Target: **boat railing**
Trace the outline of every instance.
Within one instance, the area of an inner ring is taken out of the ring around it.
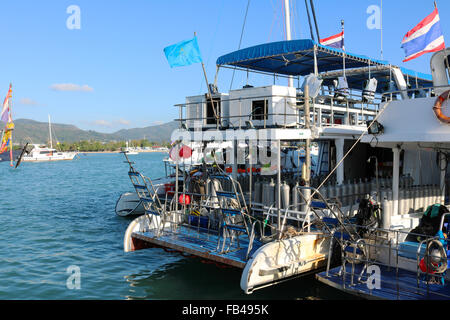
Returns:
[[[387,102],[391,101],[400,100],[402,95],[407,95],[409,99],[416,99],[423,98],[436,97],[436,91],[443,91],[450,90],[450,85],[445,86],[434,86],[426,87],[410,88],[406,89],[387,92],[382,94],[382,102]]]
[[[346,227],[362,231],[364,235],[356,241],[349,239],[343,241],[340,247],[341,257],[341,265],[338,273],[334,275],[341,277],[342,284],[345,289],[347,276],[350,276],[350,286],[353,287],[357,284],[367,284],[370,280],[369,267],[377,266],[389,272],[393,271],[393,275],[383,277],[382,272],[378,278],[380,287],[389,288],[395,291],[398,297],[404,292],[417,294],[423,296],[429,296],[431,284],[444,285],[446,280],[447,258],[447,250],[442,243],[444,239],[434,236],[413,233],[403,230],[372,228],[353,224]],[[330,246],[325,277],[330,277],[332,255],[337,253],[334,250],[333,241],[338,239],[334,231],[331,235],[333,236]],[[417,250],[414,249],[415,244],[403,241],[409,235],[424,239],[417,243]],[[412,281],[408,283],[404,281],[400,282],[400,278],[404,278],[405,274],[400,274],[402,270],[408,271]],[[449,299],[449,295],[433,291],[433,294]],[[444,225],[443,221],[450,215],[449,213],[442,216],[441,230]],[[432,243],[440,250],[438,255],[432,249]],[[346,267],[346,263],[351,263],[351,272]],[[364,265],[358,270],[354,267],[359,264]],[[416,285],[411,284],[415,280]]]
[[[319,220],[322,220],[323,216],[319,213],[319,209],[322,213],[326,208],[333,218],[337,220],[339,227],[355,241],[360,238],[355,234],[354,230],[347,227],[349,225],[351,225],[347,215],[342,211],[340,206],[336,206],[327,199],[325,199],[321,192],[317,189],[313,187],[303,186],[297,186],[297,192],[303,201],[300,205],[306,205],[307,211],[311,211],[314,216]],[[334,228],[330,227],[327,223],[322,224],[322,225],[330,235],[333,233]],[[310,219],[311,215],[307,215],[309,221],[307,222],[311,223]],[[310,192],[309,196],[305,195],[305,191]],[[315,199],[312,197],[314,196],[318,197]]]
[[[179,110],[179,118],[174,120],[180,123],[180,128],[185,128],[189,130],[204,129],[241,129],[256,128],[260,129],[273,128],[305,128],[305,118],[304,107],[305,99],[301,92],[295,96],[283,95],[268,95],[234,98],[227,98],[221,97],[220,108],[217,108],[215,116],[209,116],[203,111],[199,112],[200,108],[204,109],[207,103],[206,99],[201,102],[189,102],[175,105]],[[364,101],[360,94],[349,93],[347,97],[339,98],[334,96],[332,91],[324,89],[316,98],[311,99],[311,107],[310,111],[311,125],[318,127],[351,126],[365,126],[367,121],[373,119],[377,114],[382,101],[379,96],[370,101]],[[242,106],[244,102],[258,100],[264,101],[264,110],[255,109],[250,111]],[[225,102],[239,102],[239,110],[234,110],[230,116],[230,107]],[[277,112],[268,106],[269,99],[279,99],[271,104],[277,104]],[[191,106],[195,111],[190,111]],[[269,120],[274,117],[277,120]]]

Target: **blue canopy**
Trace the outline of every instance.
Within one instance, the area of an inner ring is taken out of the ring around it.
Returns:
[[[321,45],[310,39],[302,39],[269,43],[255,46],[239,50],[222,56],[217,59],[217,66],[230,66],[274,74],[272,73],[290,76],[304,76],[314,72],[314,51],[316,47],[316,55],[318,71],[320,73],[342,70],[344,69],[344,54],[345,56],[345,70],[357,68],[382,66],[386,67],[382,74],[373,74],[374,77],[380,76],[384,79],[389,77],[389,62],[370,58],[366,56],[353,54],[339,49]],[[401,68],[406,77],[410,77],[410,81],[413,85],[417,79],[420,87],[432,86],[432,77],[428,75]],[[362,75],[360,77],[362,81],[367,75]],[[353,81],[359,81],[356,77]]]

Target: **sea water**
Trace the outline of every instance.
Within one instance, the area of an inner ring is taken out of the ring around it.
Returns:
[[[294,280],[258,291],[251,295],[245,295],[239,286],[241,270],[232,268],[220,268],[215,265],[202,263],[200,259],[184,257],[176,253],[169,253],[157,248],[128,253],[123,253],[123,238],[126,228],[133,218],[118,217],[114,210],[117,200],[122,193],[134,190],[127,175],[128,167],[123,154],[81,154],[77,160],[37,163],[23,163],[16,169],[11,168],[8,162],[0,162],[0,299],[37,299],[41,300],[68,299],[113,299],[303,299],[313,297],[321,299],[343,299],[349,297],[316,281],[313,275]],[[168,155],[163,153],[142,153],[128,157],[135,162],[135,168],[152,179],[166,175],[162,160]]]

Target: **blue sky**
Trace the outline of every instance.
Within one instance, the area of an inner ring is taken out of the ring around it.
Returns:
[[[210,83],[214,79],[216,58],[238,48],[247,0],[174,0],[170,1],[152,0],[38,0],[3,1],[0,13],[0,96],[6,95],[9,83],[13,82],[13,117],[46,121],[49,113],[53,122],[73,124],[83,129],[111,132],[124,128],[142,127],[170,121],[178,116],[178,111],[173,105],[184,101],[185,96],[203,94],[206,88],[200,64],[170,69],[163,52],[164,47],[189,38],[196,32]],[[345,19],[346,50],[380,59],[380,31],[367,29],[367,8],[371,5],[380,5],[380,0],[315,0],[319,29],[323,38],[340,32],[340,20]],[[407,63],[402,63],[404,52],[400,47],[403,36],[433,10],[433,0],[383,0],[384,58],[392,63],[429,74],[429,54]],[[282,0],[251,0],[242,45],[246,47],[266,42],[284,40]],[[309,38],[309,29],[303,0],[292,0],[293,39]],[[450,1],[439,0],[438,4],[444,36],[450,36]],[[71,4],[80,7],[81,29],[67,29],[66,22],[70,15],[66,11]],[[232,71],[220,70],[218,84],[220,91],[229,91]],[[246,81],[246,74],[236,74],[233,88],[241,87]],[[257,85],[262,84],[264,79],[250,75],[250,82]],[[266,83],[272,83],[273,79],[266,79]]]

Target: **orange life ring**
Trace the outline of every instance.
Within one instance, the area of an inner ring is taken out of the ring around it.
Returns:
[[[434,105],[433,109],[438,119],[442,122],[450,124],[450,117],[445,116],[442,112],[442,103],[450,98],[450,90],[447,90],[439,96]]]

